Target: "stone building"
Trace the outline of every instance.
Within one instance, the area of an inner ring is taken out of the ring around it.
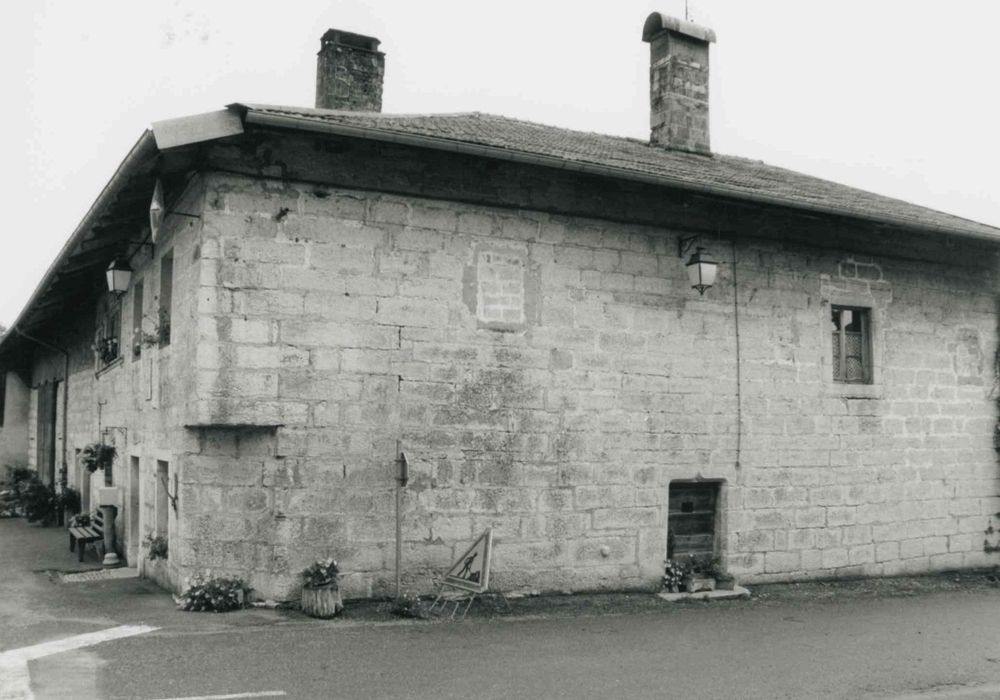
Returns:
[[[485,528],[494,528],[494,586],[501,589],[617,589],[657,587],[667,554],[712,553],[743,582],[926,571],[997,564],[987,530],[1000,505],[995,429],[998,229],[754,161],[711,153],[708,129],[708,30],[653,13],[642,30],[651,47],[651,141],[583,133],[486,114],[396,115],[380,113],[384,58],[375,39],[333,30],[322,37],[316,109],[235,104],[219,112],[158,123],[140,138],[72,236],[0,347],[1,363],[31,387],[27,458],[52,480],[65,471],[93,505],[99,482],[116,486],[121,554],[169,587],[200,570],[240,574],[265,597],[293,596],[299,570],[320,555],[341,560],[347,596],[380,595],[392,590],[395,544],[394,496],[400,452],[411,472],[402,507],[403,581],[419,593]],[[115,444],[119,455],[111,471],[88,480],[77,453],[96,440]],[[691,287],[686,263],[700,247],[719,263],[715,283],[701,295]],[[144,563],[140,543],[150,533],[169,538],[168,562]],[[111,296],[103,278],[113,259],[132,269],[127,292]],[[39,435],[52,435],[52,450],[39,449]]]

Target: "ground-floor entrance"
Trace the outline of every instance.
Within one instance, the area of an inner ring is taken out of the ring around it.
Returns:
[[[669,488],[667,552],[667,559],[692,557],[698,559],[710,559],[717,556],[716,537],[717,507],[719,502],[720,482],[673,482]]]

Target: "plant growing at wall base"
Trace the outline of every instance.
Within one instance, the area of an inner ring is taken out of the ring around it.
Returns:
[[[665,571],[663,579],[663,583],[664,587],[673,592],[678,592],[683,584],[685,578],[690,574],[691,568],[690,563],[679,559],[667,559],[665,566]]]
[[[6,477],[0,483],[0,517],[18,517],[23,515],[22,493],[28,483],[36,477],[36,472],[28,467],[6,465]]]
[[[54,486],[45,484],[36,476],[27,482],[21,493],[21,505],[25,516],[28,522],[40,522],[44,525],[50,524],[55,520],[59,501]]]
[[[59,504],[65,511],[74,515],[80,512],[82,503],[80,491],[70,486],[64,486],[59,496]]]
[[[421,600],[420,597],[403,594],[394,602],[390,611],[393,615],[404,618],[419,619],[430,619],[431,615],[429,608],[426,602]]]
[[[143,545],[147,550],[147,559],[152,560],[161,559],[168,560],[168,540],[165,536],[148,534],[144,540]]]
[[[188,579],[186,589],[177,600],[180,608],[187,611],[208,612],[225,612],[243,608],[246,604],[246,593],[248,589],[243,580],[237,577],[219,577],[211,578],[209,572],[204,575],[194,575]]]
[[[118,456],[115,446],[98,443],[90,443],[81,450],[80,462],[89,472],[93,473],[99,469],[104,469],[112,464],[114,459]]]

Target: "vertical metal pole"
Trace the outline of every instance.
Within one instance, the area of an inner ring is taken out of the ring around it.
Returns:
[[[399,479],[397,479],[396,484],[396,542],[395,565],[395,599],[398,601],[401,595],[401,563],[402,553],[401,540],[402,536],[401,517],[402,492],[403,488]]]
[[[402,548],[402,527],[401,520],[402,492],[404,484],[404,473],[403,460],[405,459],[401,451],[401,442],[397,439],[396,448],[396,466],[397,470],[396,477],[395,503],[396,531],[395,574],[395,598],[398,602],[401,596],[401,570]]]

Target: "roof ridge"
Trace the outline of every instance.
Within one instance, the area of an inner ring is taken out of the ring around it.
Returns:
[[[478,111],[446,113],[400,113],[372,112],[349,110],[337,110],[318,108],[283,105],[273,105],[254,103],[237,102],[229,106],[239,106],[253,110],[295,113],[322,117],[323,116],[361,117],[377,119],[384,118],[416,118],[477,116],[483,114]]]
[[[802,209],[945,233],[1000,240],[1000,227],[801,171],[755,159],[721,153],[699,154],[662,147],[634,137],[599,133],[478,111],[454,113],[406,114],[374,113],[263,105],[241,105],[246,109],[281,120],[294,129],[310,121],[328,128],[347,129],[354,136],[388,140],[409,139],[412,143],[440,148],[469,148],[486,157],[512,158],[516,153],[532,162],[597,172],[607,175]]]

